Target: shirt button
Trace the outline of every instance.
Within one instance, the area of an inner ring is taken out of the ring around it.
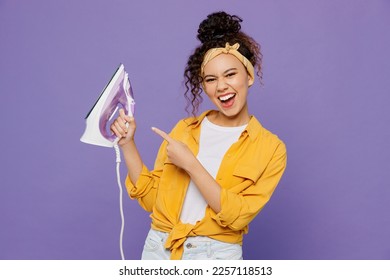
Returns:
[[[189,249],[192,248],[192,244],[190,243],[189,242],[186,246],[188,250]]]

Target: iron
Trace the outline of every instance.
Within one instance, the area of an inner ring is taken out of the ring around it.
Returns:
[[[125,70],[124,65],[120,64],[110,80],[85,118],[86,120],[86,128],[80,140],[85,143],[106,147],[114,147],[117,143],[118,139],[107,127],[107,126],[116,113],[118,109],[122,107],[127,115],[133,116],[135,104],[134,97],[130,81],[129,82],[128,74]]]

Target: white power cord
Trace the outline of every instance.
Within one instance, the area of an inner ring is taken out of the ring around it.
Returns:
[[[117,179],[119,190],[120,209],[121,221],[121,227],[119,243],[121,256],[122,260],[125,260],[125,258],[123,250],[123,239],[124,227],[125,223],[123,209],[123,190],[121,182],[120,171],[120,165],[121,159],[119,146],[118,145],[116,140],[114,143],[114,147],[116,154],[116,169]]]

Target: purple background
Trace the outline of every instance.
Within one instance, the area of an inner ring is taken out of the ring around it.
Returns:
[[[124,63],[131,79],[136,98],[137,138],[140,151],[146,164],[151,168],[161,140],[149,130],[152,125],[169,131],[179,118],[185,117],[183,91],[183,71],[187,58],[198,43],[195,38],[198,24],[211,12],[225,10],[243,17],[243,29],[261,43],[264,57],[264,87],[257,82],[251,89],[249,100],[251,113],[257,116],[264,125],[282,138],[288,146],[288,168],[270,202],[252,223],[244,242],[244,258],[249,259],[390,259],[390,188],[389,183],[390,131],[388,123],[390,119],[390,4],[389,0],[275,1],[180,1],[127,1],[123,0],[97,1],[54,1],[48,0],[32,1],[0,0],[0,115],[2,123],[0,185],[0,259],[119,259],[119,240],[120,221],[114,150],[80,143],[79,139],[85,128],[84,118],[107,81],[120,62]],[[139,259],[150,221],[147,215],[136,202],[126,198],[124,202],[126,221],[124,246],[127,259]],[[213,107],[206,101],[202,109]],[[124,163],[121,170],[124,178]]]

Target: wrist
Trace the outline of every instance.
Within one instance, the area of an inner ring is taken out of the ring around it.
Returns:
[[[122,150],[131,149],[131,147],[135,145],[134,139],[131,139],[122,144],[120,146]]]
[[[187,173],[191,176],[193,174],[202,166],[198,159],[194,156],[188,163],[186,167],[184,168]]]

